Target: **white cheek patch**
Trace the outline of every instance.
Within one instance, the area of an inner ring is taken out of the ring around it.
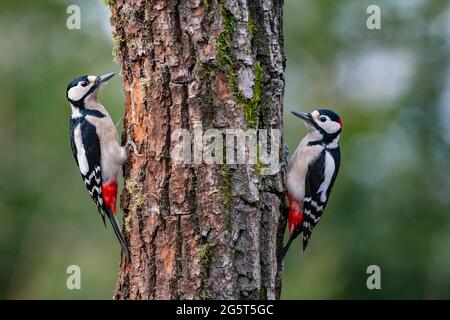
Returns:
[[[84,93],[84,92],[80,87],[76,86],[71,88],[70,88],[68,92],[68,98],[73,101],[77,101],[81,99],[83,97]]]
[[[93,85],[93,83],[91,83],[84,87],[79,84],[69,89],[68,94],[67,94],[69,99],[73,101],[77,101],[81,99],[90,89]]]
[[[334,133],[338,131],[342,127],[340,127],[339,123],[329,120],[328,121],[324,123],[320,123],[319,121],[319,124],[326,132],[332,134],[330,133]]]

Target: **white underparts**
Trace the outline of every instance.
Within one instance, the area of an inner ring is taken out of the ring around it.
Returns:
[[[309,168],[309,164],[316,160],[322,151],[324,146],[318,145],[308,146],[309,142],[321,139],[320,133],[316,131],[311,131],[300,143],[297,149],[292,156],[288,171],[287,180],[287,186],[290,193],[296,200],[302,202],[305,194],[305,180]]]

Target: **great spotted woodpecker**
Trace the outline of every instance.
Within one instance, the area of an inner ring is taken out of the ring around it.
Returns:
[[[340,166],[340,149],[338,143],[343,124],[339,116],[331,110],[319,109],[310,113],[300,112],[291,112],[295,115],[303,119],[309,130],[308,134],[303,138],[293,155],[288,167],[287,180],[287,185],[290,207],[288,218],[288,229],[290,236],[283,253],[283,258],[293,240],[302,233],[303,237],[303,251],[307,247],[312,231],[319,221],[327,203]]]
[[[106,227],[105,216],[109,219],[122,248],[124,255],[128,256],[127,246],[115,216],[117,193],[117,177],[123,162],[126,158],[126,150],[119,143],[117,130],[110,116],[105,108],[97,99],[98,92],[107,81],[114,76],[114,72],[101,76],[81,76],[71,81],[67,88],[66,95],[71,107],[70,132],[70,139],[72,152],[88,191],[95,203]]]

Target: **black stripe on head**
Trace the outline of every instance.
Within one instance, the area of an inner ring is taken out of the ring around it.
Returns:
[[[339,115],[334,112],[334,111],[326,109],[320,109],[316,110],[318,111],[320,115],[324,115],[329,117],[332,121],[338,122],[340,119]]]
[[[318,125],[315,123],[314,122],[314,127],[321,133],[323,138],[322,139],[321,141],[318,141],[318,144],[326,144],[330,143],[341,133],[342,129],[340,129],[336,132],[331,134],[328,133]],[[313,142],[311,142],[307,145],[312,145],[316,144]]]
[[[327,144],[331,142],[341,133],[342,129],[342,128],[337,131],[337,132],[330,134],[325,131],[319,124],[314,121],[312,121],[312,125],[321,133],[323,137],[322,141],[313,142],[312,144],[310,141],[310,145],[319,144]],[[317,109],[320,115],[324,115],[329,117],[331,121],[339,122],[340,118],[338,114],[331,110],[325,109]]]
[[[98,86],[94,84],[84,96],[77,101],[71,100],[68,96],[68,91],[73,87],[77,86],[79,82],[84,81],[89,82],[87,74],[74,79],[70,82],[66,90],[66,97],[71,104],[76,107],[80,109],[84,109],[84,102],[85,98],[94,92],[97,87]]]
[[[66,90],[66,97],[67,95],[69,90],[73,87],[77,86],[79,82],[84,81],[85,81],[89,82],[88,77],[89,76],[85,75],[74,79],[70,82]]]

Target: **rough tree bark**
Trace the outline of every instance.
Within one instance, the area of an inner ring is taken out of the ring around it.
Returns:
[[[285,225],[284,212],[286,205],[282,171],[270,176],[260,175],[261,165],[175,164],[170,156],[173,145],[171,134],[177,129],[183,128],[193,132],[195,124],[201,123],[203,130],[214,128],[224,131],[229,128],[283,128],[284,57],[282,27],[282,0],[170,0],[164,1],[126,0],[109,0],[114,38],[116,42],[115,54],[122,70],[125,99],[125,129],[134,124],[131,133],[143,157],[131,156],[124,168],[124,188],[121,198],[121,205],[124,215],[124,233],[130,248],[131,262],[122,259],[115,295],[115,299],[276,299],[280,297],[282,265],[278,261]],[[275,151],[282,157],[282,147]]]

